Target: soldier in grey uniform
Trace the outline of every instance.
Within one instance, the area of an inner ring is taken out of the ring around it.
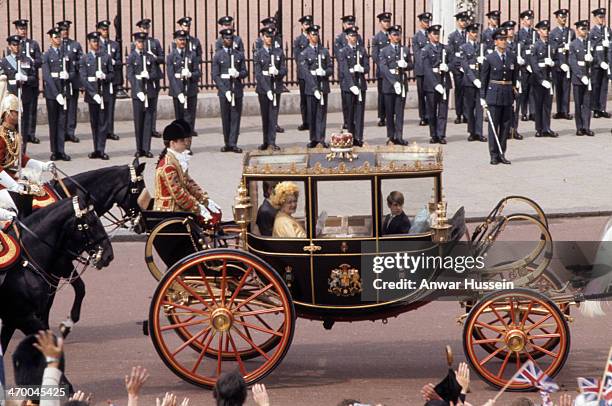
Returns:
[[[435,143],[446,144],[446,129],[448,113],[448,103],[449,95],[452,84],[449,72],[450,51],[445,45],[440,43],[440,25],[429,26],[428,33],[430,43],[422,50],[423,68],[425,73],[424,82],[424,88],[427,106],[427,110],[430,133],[430,143]]]
[[[481,76],[482,86],[480,92],[480,103],[483,109],[488,109],[490,114],[488,139],[491,165],[504,164],[510,164],[510,161],[505,158],[506,142],[512,122],[512,106],[515,92],[514,88],[517,81],[517,69],[515,56],[507,51],[506,44],[507,32],[505,28],[500,28],[493,35],[496,47],[494,51],[486,56],[482,69]]]
[[[338,61],[340,50],[343,49],[347,44],[347,34],[345,33],[346,29],[350,28],[355,27],[355,16],[351,15],[348,15],[341,17],[342,25],[342,32],[335,37],[333,48],[334,56]],[[343,117],[343,124],[342,128],[345,130],[349,128],[349,106],[346,105],[346,98],[341,98],[342,111]],[[343,79],[343,73],[339,68],[338,73],[338,81],[341,83]],[[358,43],[363,46],[363,41],[360,35],[358,33]]]
[[[150,35],[151,19],[142,19],[135,24],[141,30],[139,31],[148,34],[145,43],[145,51],[152,56],[154,56],[154,61],[152,64],[153,77],[158,79],[153,79],[157,90],[159,93],[160,86],[160,82],[163,77],[161,67],[165,62],[165,52],[158,39],[155,38]],[[161,138],[162,136],[156,129],[157,109],[158,97],[155,97],[152,101],[153,114],[152,133],[152,137],[157,138]],[[131,52],[135,47],[135,43],[132,43],[131,48]]]
[[[194,133],[196,116],[197,104],[198,84],[201,74],[197,53],[189,49],[187,43],[189,33],[184,30],[178,30],[174,33],[175,47],[167,56],[166,61],[166,71],[169,87],[169,94],[173,99],[173,103],[175,114],[175,119],[184,119],[191,127]]]
[[[412,46],[414,54],[415,74],[416,78],[419,118],[420,120],[419,125],[424,126],[428,125],[427,116],[425,96],[423,88],[424,75],[423,62],[421,56],[421,51],[428,43],[428,38],[427,29],[429,28],[432,17],[432,13],[425,12],[417,16],[419,20],[419,28],[412,38]]]
[[[532,69],[530,63],[532,48],[536,41],[536,35],[535,31],[532,27],[534,15],[533,10],[526,10],[520,13],[521,28],[518,33],[517,54],[517,62],[520,67],[521,89],[519,100],[521,113],[521,121],[533,120],[535,108],[533,95],[531,91],[531,81]]]
[[[277,119],[278,121],[280,95],[283,89],[283,79],[287,73],[287,68],[284,53],[280,47],[274,47],[274,40],[276,36],[276,30],[269,26],[260,30],[263,40],[263,46],[254,54],[254,65],[256,84],[255,90],[258,95],[262,120],[263,136],[263,142],[259,147],[260,151],[270,148],[275,151],[281,149],[276,145]]]
[[[385,107],[387,131],[387,144],[407,145],[407,140],[403,140],[404,113],[408,89],[407,82],[407,72],[414,68],[409,48],[401,43],[402,26],[398,25],[394,25],[389,28],[389,36],[390,44],[379,53],[378,66],[383,78],[382,90],[385,98]]]
[[[570,44],[575,38],[575,31],[568,26],[567,17],[570,10],[564,9],[559,9],[554,12],[558,25],[550,33],[550,44],[555,64],[553,72],[553,87],[555,91],[557,111],[553,116],[554,119],[565,119],[570,120],[574,117],[569,113],[570,109],[571,74],[568,60]]]
[[[383,89],[383,77],[379,67],[379,55],[382,50],[389,45],[388,31],[391,24],[391,19],[392,13],[388,12],[384,12],[377,15],[381,29],[372,39],[371,43],[372,55],[372,59],[375,64],[378,96],[377,106],[378,118],[378,123],[377,125],[381,127],[386,125],[385,99]]]
[[[212,77],[218,89],[218,94],[220,105],[224,142],[221,152],[230,152],[241,153],[242,149],[237,147],[238,137],[240,130],[240,117],[242,113],[243,93],[243,87],[242,80],[248,76],[244,54],[233,46],[234,30],[229,27],[220,31],[219,33],[223,39],[223,46],[214,55],[212,66]]]
[[[611,116],[606,110],[608,90],[608,77],[610,74],[610,40],[612,37],[612,32],[606,24],[606,8],[599,8],[592,11],[594,17],[589,39],[594,50],[593,57],[594,59],[591,70],[592,76],[592,102],[593,118],[610,118]]]
[[[350,27],[345,30],[345,34],[347,39],[347,45],[340,49],[338,56],[339,72],[342,72],[340,85],[343,103],[348,107],[348,130],[353,136],[353,145],[358,146],[363,146],[364,121],[365,105],[367,86],[365,75],[369,74],[369,57],[363,45],[359,43],[358,27]]]
[[[500,20],[501,12],[498,10],[492,10],[485,14],[488,20],[488,25],[486,29],[482,31],[480,42],[484,44],[484,48],[486,53],[491,53],[495,49],[495,45],[493,39],[493,33],[497,31],[500,26]]]
[[[577,136],[594,136],[594,132],[590,129],[591,113],[591,96],[592,92],[591,75],[591,67],[593,60],[593,50],[588,48],[591,46],[588,36],[589,32],[589,20],[580,20],[575,23],[577,38],[571,42],[568,61],[572,75],[572,82],[574,93],[575,119]]]
[[[31,88],[35,93],[35,97],[26,103],[22,101],[23,105],[23,115],[29,117],[25,118],[22,115],[22,120],[27,120],[28,128],[22,126],[27,123],[19,123],[20,129],[24,142],[24,146],[28,142],[39,145],[40,141],[36,136],[37,111],[39,87],[39,70],[42,65],[42,53],[38,42],[28,37],[28,20],[24,19],[19,19],[12,22],[16,28],[16,32],[21,38],[21,54],[25,56],[29,59],[29,64],[33,66],[35,71],[35,88]]]
[[[531,76],[531,83],[534,94],[535,108],[535,119],[536,137],[558,137],[557,133],[551,130],[550,125],[553,96],[552,79],[552,70],[555,65],[552,55],[552,49],[549,40],[549,30],[550,24],[549,20],[542,20],[536,24],[536,29],[538,30],[539,38],[534,46],[530,61],[533,73]]]
[[[197,58],[196,63],[199,64],[202,60],[203,55],[203,51],[200,40],[196,37],[191,35],[190,32],[192,21],[192,17],[188,16],[185,16],[176,21],[179,27],[177,31],[185,31],[187,35],[186,36],[186,49],[195,54],[196,58]],[[174,41],[171,46],[171,51],[174,51],[177,45]],[[192,134],[193,136],[198,134]]]
[[[90,32],[87,36],[89,51],[83,55],[80,61],[79,71],[81,82],[84,86],[85,90],[85,94],[84,101],[89,104],[90,123],[91,127],[94,151],[87,156],[91,159],[97,159],[108,160],[109,158],[105,151],[106,142],[108,131],[107,129],[110,112],[108,107],[113,97],[111,90],[113,87],[113,77],[115,73],[112,56],[102,49],[101,42],[101,35],[97,32]]]
[[[329,146],[325,141],[325,135],[327,116],[328,95],[330,90],[329,79],[333,73],[333,61],[330,56],[328,49],[321,44],[319,38],[319,33],[320,27],[317,25],[312,25],[306,31],[308,35],[309,44],[304,50],[300,56],[300,64],[301,74],[305,81],[305,93],[307,97],[307,102],[308,120],[310,124],[309,131],[309,141],[307,148],[313,148],[320,144],[325,148]]]
[[[448,47],[451,52],[450,57],[450,63],[451,71],[455,88],[454,91],[455,107],[456,115],[455,124],[467,123],[467,120],[464,114],[463,103],[463,73],[460,69],[460,49],[461,45],[465,44],[467,36],[466,27],[471,17],[471,12],[466,11],[455,14],[457,29],[448,36]]]
[[[72,22],[67,20],[57,22],[57,27],[60,29],[62,37],[62,43],[61,47],[63,55],[68,58],[67,63],[74,65],[76,73],[70,84],[70,90],[68,100],[68,107],[66,133],[66,141],[78,143],[80,141],[76,134],[78,99],[81,87],[83,87],[80,81],[80,76],[78,71],[79,63],[83,53],[80,43],[75,40],[69,38],[69,32]]]
[[[480,54],[482,44],[477,42],[479,36],[480,24],[476,23],[472,23],[466,27],[467,35],[467,42],[460,47],[461,56],[460,61],[464,73],[463,77],[464,95],[464,109],[468,122],[468,141],[477,141],[486,142],[486,138],[483,135],[483,113],[482,108],[478,102],[480,90],[482,86],[480,78],[480,72],[484,59],[484,53]]]
[[[233,49],[234,49],[244,54],[245,51],[243,42],[240,36],[235,34],[234,24],[234,20],[232,16],[224,16],[220,18],[219,17],[218,22],[220,32],[224,30],[230,29],[234,32],[233,37]],[[224,41],[221,35],[216,39],[215,48],[215,52],[218,51],[224,47]]]
[[[132,103],[134,119],[136,148],[135,157],[143,157],[152,158],[151,147],[151,141],[154,119],[154,108],[155,102],[158,96],[159,88],[158,82],[160,78],[154,68],[157,56],[156,54],[148,53],[145,45],[148,39],[147,33],[143,32],[138,32],[133,34],[135,47],[131,52],[127,61],[127,77],[131,87]]]
[[[64,148],[66,127],[68,87],[69,82],[75,74],[74,66],[63,63],[64,58],[61,52],[61,34],[59,28],[53,28],[47,32],[50,37],[51,46],[48,51],[44,54],[43,59],[42,71],[44,87],[44,92],[48,115],[49,134],[51,155],[51,160],[62,160],[69,161],[70,157],[65,154]]]
[[[507,139],[514,139],[521,140],[524,138],[518,131],[519,120],[520,112],[519,113],[520,105],[519,100],[521,88],[520,84],[521,78],[521,70],[519,69],[517,73],[517,83],[519,83],[517,90],[519,96],[515,98],[515,107],[513,108],[512,121],[512,125]],[[515,30],[516,22],[513,20],[509,20],[502,23],[500,27],[506,29],[507,35],[506,48],[507,52],[512,54],[516,61],[518,50],[518,43],[516,40]]]
[[[107,120],[106,127],[107,133],[106,138],[113,140],[119,140],[119,136],[114,133],[114,119],[117,94],[116,90],[119,84],[123,84],[122,59],[122,55],[121,50],[117,42],[109,38],[109,33],[110,21],[104,20],[97,23],[96,27],[100,35],[99,38],[100,50],[110,55],[114,71],[112,85],[110,89],[111,96],[108,105],[105,106],[106,111],[105,115]]]
[[[306,31],[313,23],[313,17],[310,15],[305,15],[298,20],[301,24],[302,33],[293,40],[292,53],[296,67],[300,98],[300,107],[302,118],[302,122],[298,127],[299,131],[309,130],[309,119],[307,111],[307,97],[305,91],[305,79],[302,77],[300,56],[309,44],[308,35]]]

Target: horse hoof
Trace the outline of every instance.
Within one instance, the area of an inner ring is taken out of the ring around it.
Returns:
[[[69,335],[71,331],[71,327],[62,322],[60,325],[59,329],[61,334],[64,339]]]

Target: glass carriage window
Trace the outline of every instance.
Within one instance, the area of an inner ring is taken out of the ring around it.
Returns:
[[[305,183],[298,181],[284,181],[277,179],[272,180],[263,180],[251,181],[249,187],[251,199],[255,213],[251,226],[252,232],[265,237],[294,238],[307,238],[301,234],[299,230],[306,230],[306,221],[305,210],[307,197],[305,193]],[[276,190],[282,190],[282,198],[275,199],[274,195]],[[277,233],[273,233],[277,217],[279,222],[276,227]],[[297,195],[292,192],[297,190]]]
[[[344,181],[317,181],[317,212],[316,234],[317,238],[372,237],[372,203],[371,184],[370,180],[354,180]]]
[[[433,200],[435,178],[431,177],[426,177],[422,178],[384,179],[381,182],[381,199],[380,204],[381,226],[380,230],[382,235],[403,234],[417,234],[429,231],[431,223],[428,203]]]

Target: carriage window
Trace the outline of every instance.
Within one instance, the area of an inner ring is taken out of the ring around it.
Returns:
[[[380,235],[409,234],[416,234],[429,231],[430,227],[428,204],[434,194],[434,177],[421,178],[385,179],[381,181],[380,224]]]
[[[317,202],[318,216],[316,226],[316,237],[321,238],[352,237],[372,237],[371,184],[369,180],[355,180],[353,181],[318,181],[317,186]]]
[[[251,181],[250,186],[251,201],[255,212],[251,228],[255,233],[265,237],[292,238],[306,238],[305,232],[306,228],[305,213],[306,202],[305,187],[304,182],[290,181],[284,182],[280,180],[266,180],[264,181]],[[280,191],[279,197],[275,197],[275,191]]]

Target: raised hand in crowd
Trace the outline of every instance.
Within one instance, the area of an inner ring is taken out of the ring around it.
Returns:
[[[569,394],[562,394],[560,397],[559,402],[559,406],[572,406],[572,396]]]
[[[435,390],[435,386],[431,383],[427,383],[429,384],[424,385],[421,390],[421,394],[423,398],[427,403],[427,401],[436,400],[442,400],[442,399]]]
[[[255,384],[252,388],[253,401],[259,406],[268,406],[270,405],[269,398],[267,391],[264,384]]]
[[[128,406],[137,406],[141,388],[148,379],[149,375],[146,368],[140,366],[132,367],[130,375],[125,375],[125,384],[128,395]]]
[[[47,367],[58,368],[63,351],[63,338],[56,338],[51,330],[47,330],[45,331],[39,331],[36,335],[37,342],[32,345],[39,350],[47,359]]]
[[[80,391],[75,392],[69,399],[70,402],[77,402],[88,405],[91,404],[91,400],[93,399],[93,395],[92,393],[86,394],[85,392],[78,390]]]
[[[467,394],[469,388],[470,378],[470,371],[468,366],[466,362],[461,362],[458,367],[456,374],[456,378],[462,389],[461,392],[463,394]]]
[[[176,396],[172,393],[170,393],[166,392],[162,400],[158,398],[156,398],[156,406],[176,406],[176,401],[177,403]]]

